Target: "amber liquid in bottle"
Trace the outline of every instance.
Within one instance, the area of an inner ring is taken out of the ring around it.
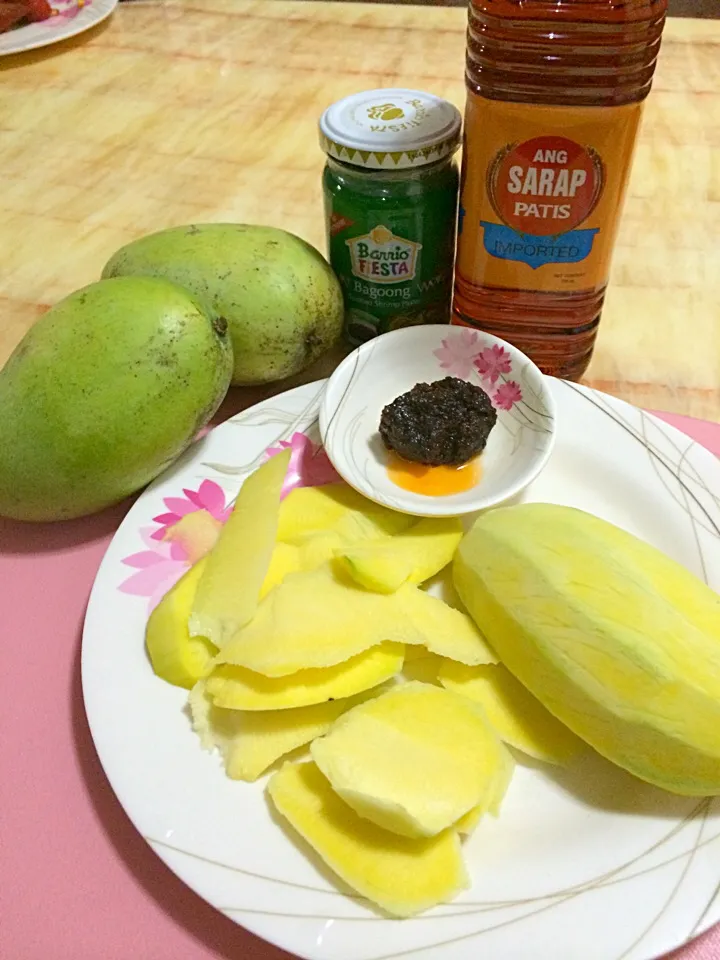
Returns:
[[[651,86],[668,0],[470,0],[466,68],[467,101],[452,323],[480,328],[515,344],[532,358],[544,372],[570,379],[581,377],[589,362],[595,342],[642,106]]]

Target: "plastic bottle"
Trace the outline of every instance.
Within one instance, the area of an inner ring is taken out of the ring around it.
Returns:
[[[597,332],[613,249],[644,99],[650,91],[668,0],[470,0],[466,68],[467,102],[452,323],[478,327],[509,341],[527,353],[545,372],[573,380],[581,376],[589,363]]]

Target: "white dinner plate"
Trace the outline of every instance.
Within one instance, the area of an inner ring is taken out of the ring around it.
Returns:
[[[119,0],[49,0],[51,6],[57,11],[55,15],[47,20],[13,28],[6,32],[0,34],[0,56],[22,52],[46,46],[77,35],[105,20],[115,8]]]
[[[411,920],[385,920],[361,898],[348,896],[271,815],[264,796],[265,777],[253,785],[227,779],[219,757],[203,751],[185,713],[186,693],[155,678],[144,651],[143,638],[148,609],[187,566],[183,546],[156,538],[182,514],[202,507],[221,521],[242,480],[279,441],[292,442],[305,483],[328,482],[330,465],[312,445],[318,440],[316,417],[323,384],[314,383],[272,398],[214,429],[138,499],[116,534],[99,569],[90,600],[83,637],[82,680],[87,713],[96,748],[114,791],[139,832],[175,873],[213,906],[256,934],[297,955],[314,960],[469,960],[646,960],[660,956],[720,920],[720,799],[682,798],[652,788],[593,755],[566,772],[545,765],[519,766],[498,819],[486,817],[464,847],[473,885],[454,902]],[[557,438],[551,460],[523,498],[577,506],[618,524],[668,553],[720,592],[720,463],[702,446],[639,409],[574,384],[552,382],[557,408]]]

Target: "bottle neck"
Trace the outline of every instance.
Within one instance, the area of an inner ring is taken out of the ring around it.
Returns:
[[[467,36],[466,79],[469,89],[487,98],[527,103],[584,106],[614,106],[643,100],[650,91],[664,24],[667,0],[471,0]]]

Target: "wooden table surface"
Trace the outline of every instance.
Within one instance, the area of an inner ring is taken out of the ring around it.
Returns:
[[[0,59],[0,250],[0,365],[46,307],[78,287],[97,279],[104,263],[117,247],[144,233],[186,222],[234,220],[283,226],[324,250],[320,179],[324,159],[317,144],[316,123],[323,108],[334,99],[364,88],[396,85],[422,88],[447,97],[462,108],[465,13],[463,9],[266,0],[135,0],[120,6],[108,22],[83,36],[46,49]],[[669,19],[654,87],[647,104],[596,353],[587,377],[588,383],[636,404],[720,421],[720,21]],[[244,406],[269,391],[246,390],[233,393],[224,412]],[[327,370],[328,359],[307,376]]]

